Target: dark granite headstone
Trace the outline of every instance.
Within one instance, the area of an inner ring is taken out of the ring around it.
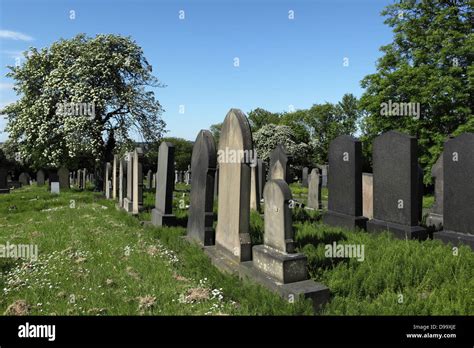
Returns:
[[[443,231],[434,233],[434,237],[454,244],[464,243],[470,245],[474,250],[474,141],[474,133],[465,133],[445,142],[443,154],[444,180],[443,219],[444,224]]]
[[[328,198],[328,210],[323,218],[323,222],[329,225],[344,227],[350,229],[360,228],[365,230],[367,218],[362,215],[362,147],[360,141],[348,135],[341,135],[330,142],[329,151],[329,159],[328,186],[329,197]]]
[[[70,188],[69,175],[69,170],[65,167],[63,166],[59,168],[58,173],[58,177],[60,189],[68,189]]]
[[[162,142],[159,148],[157,176],[157,185],[155,199],[155,207],[152,211],[152,224],[156,226],[169,225],[175,224],[177,218],[172,213],[172,205],[174,186],[174,176],[175,172],[174,165],[174,159],[175,149],[174,145],[168,142]]]
[[[190,203],[189,215],[187,227],[187,236],[199,242],[201,245],[215,245],[215,232],[213,228],[214,215],[213,210],[214,196],[213,198],[215,171],[216,173],[217,156],[216,147],[212,133],[207,130],[201,130],[198,135],[194,144],[192,155],[191,170],[193,174],[193,179],[191,184]]]
[[[309,169],[308,167],[304,167],[302,171],[302,186],[304,187],[308,187],[308,175]]]
[[[2,165],[0,167],[0,194],[6,194],[10,193],[10,190],[8,186],[7,176],[8,172],[6,168]]]
[[[30,177],[28,173],[24,172],[22,172],[19,176],[19,181],[23,186],[25,185],[29,185],[29,183]]]
[[[419,181],[419,174],[417,154],[417,138],[395,131],[390,131],[377,137],[373,144],[373,194],[374,218],[367,223],[367,231],[374,232],[388,230],[394,233],[398,238],[407,239],[426,239],[427,233],[425,229],[419,225],[420,210]]]
[[[40,170],[37,171],[36,177],[37,185],[39,186],[43,186],[45,183],[45,175],[44,171],[40,169]]]

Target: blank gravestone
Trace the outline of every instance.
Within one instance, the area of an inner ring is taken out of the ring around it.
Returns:
[[[328,189],[329,193],[328,204],[328,210],[323,217],[323,222],[328,225],[344,227],[350,229],[360,228],[365,230],[367,218],[362,215],[362,149],[360,141],[348,135],[341,135],[330,142],[329,153],[329,162]]]
[[[125,175],[126,171],[126,160],[123,156],[119,161],[119,182],[118,187],[119,185],[118,200],[118,206],[119,208],[123,208],[123,202],[126,195],[126,179]]]
[[[307,208],[317,210],[322,209],[321,190],[322,183],[320,174],[318,168],[313,168],[309,176],[308,185]]]
[[[251,167],[251,183],[250,204],[250,209],[257,211],[261,211],[260,210],[259,179],[258,169],[258,162],[254,164],[252,162]]]
[[[70,175],[69,171],[66,167],[62,166],[61,166],[58,171],[58,177],[60,189],[69,189],[70,187]]]
[[[81,188],[86,189],[87,185],[85,184],[88,182],[87,177],[88,179],[87,170],[85,167],[82,171],[82,181],[83,187]]]
[[[288,157],[285,149],[283,145],[279,144],[275,148],[270,155],[270,179],[280,179],[284,180],[288,182],[289,171],[288,170]]]
[[[39,186],[43,186],[45,183],[45,175],[44,171],[40,169],[40,170],[37,171],[36,177],[37,185]]]
[[[395,131],[390,131],[375,138],[373,145],[373,190],[374,218],[367,223],[367,231],[372,232],[379,232],[388,230],[400,239],[426,239],[427,233],[423,227],[419,226],[420,204],[419,173],[417,154],[417,138]]]
[[[263,190],[266,183],[266,164],[263,160],[259,159],[257,159],[258,171],[257,170],[258,178],[258,190],[260,199],[262,199],[263,195]]]
[[[226,116],[221,129],[219,144],[219,152],[235,154],[235,160],[223,160],[219,162],[218,216],[218,221],[216,231],[216,249],[241,262],[251,260],[251,241],[249,233],[251,174],[249,156],[244,156],[245,153],[250,154],[253,149],[252,135],[247,118],[239,109],[231,109]]]
[[[444,198],[443,189],[444,185],[443,180],[443,154],[441,154],[436,162],[433,166],[431,171],[431,175],[434,179],[435,185],[434,191],[434,195],[435,201],[430,213],[426,220],[426,225],[431,227],[436,230],[440,230],[443,225],[443,196]]]
[[[308,167],[304,167],[302,171],[302,186],[304,187],[308,187],[308,171],[309,171]]]
[[[373,217],[373,175],[370,173],[362,173],[362,180],[363,210],[363,216],[367,217],[368,219],[372,219]]]
[[[19,176],[19,182],[23,185],[29,185],[29,183],[30,177],[28,173],[22,172]]]
[[[301,295],[312,299],[314,308],[318,308],[329,299],[329,289],[325,286],[308,279],[307,268],[307,258],[304,254],[296,253],[292,223],[292,214],[288,204],[293,198],[288,184],[283,179],[272,179],[265,184],[264,193],[265,204],[264,223],[264,244],[253,246],[253,266],[266,276],[255,278],[271,289],[275,290],[283,297],[288,300],[295,299]]]
[[[7,173],[7,169],[3,166],[0,166],[0,194],[6,194],[10,193],[10,189],[8,187]]]
[[[117,174],[118,168],[118,162],[119,160],[117,155],[114,155],[113,163],[112,168],[112,199],[115,200],[117,199],[118,193],[118,172]]]
[[[105,195],[106,199],[110,199],[111,197],[111,191],[112,187],[111,180],[111,175],[112,173],[110,161],[106,163],[105,176]]]
[[[157,176],[157,184],[155,200],[155,207],[152,211],[152,224],[156,226],[173,225],[176,223],[176,217],[172,213],[172,205],[174,185],[174,159],[175,149],[174,145],[168,142],[162,142],[159,148]]]
[[[214,219],[213,208],[214,199],[213,194],[217,160],[217,155],[215,142],[211,132],[207,130],[201,130],[198,135],[194,144],[192,153],[191,170],[193,174],[193,179],[191,184],[190,203],[189,216],[187,228],[187,236],[203,245],[214,245],[215,241],[215,232],[213,228],[213,223]]]
[[[143,207],[143,174],[142,170],[143,152],[142,148],[137,147],[132,154],[133,158],[133,175],[132,183],[133,187],[132,194],[132,213],[136,216]]]
[[[148,170],[147,175],[147,188],[149,191],[152,187],[152,171],[150,170]]]
[[[444,179],[443,220],[444,225],[442,231],[434,233],[434,238],[455,244],[464,243],[470,245],[474,250],[474,160],[474,133],[465,133],[445,142],[443,154]]]
[[[127,180],[126,195],[123,200],[123,209],[128,212],[132,212],[133,208],[133,157],[133,153],[132,152],[128,152],[126,156],[127,165],[126,174]]]
[[[57,172],[58,171],[53,170],[49,172],[49,182],[50,190],[52,194],[58,194],[60,193],[59,176]]]

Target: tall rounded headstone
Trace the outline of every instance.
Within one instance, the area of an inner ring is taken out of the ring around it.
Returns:
[[[201,130],[198,135],[194,144],[193,148],[191,164],[191,171],[193,174],[193,179],[191,183],[190,204],[187,232],[188,237],[198,241],[201,245],[214,245],[215,241],[215,232],[213,228],[214,214],[213,215],[214,192],[214,185],[217,161],[217,155],[215,142],[211,132],[207,130]]]
[[[41,186],[45,184],[45,175],[44,171],[40,169],[40,170],[37,171],[36,177],[37,185],[40,186]]]
[[[222,125],[218,151],[219,171],[218,210],[218,221],[216,231],[216,248],[242,262],[251,260],[251,241],[249,233],[250,205],[250,182],[251,178],[250,161],[250,156],[253,146],[251,130],[246,116],[239,109],[230,109]]]

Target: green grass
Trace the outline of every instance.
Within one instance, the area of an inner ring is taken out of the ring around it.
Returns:
[[[162,228],[143,226],[141,222],[150,220],[150,212],[154,205],[154,189],[144,193],[144,211],[137,218],[115,208],[114,202],[105,200],[94,192],[64,191],[58,196],[51,196],[44,188],[28,187],[0,196],[0,244],[38,244],[39,257],[36,262],[20,259],[0,258],[0,315],[22,300],[27,302],[29,314],[38,315],[54,314],[89,315],[275,315],[290,315],[313,314],[308,300],[290,304],[260,286],[220,272],[214,267],[198,246],[190,244],[182,237],[186,232],[184,227]],[[362,231],[356,232],[326,226],[320,223],[321,213],[295,208],[292,212],[297,248],[308,257],[308,269],[312,278],[327,285],[331,291],[331,300],[322,313],[328,315],[368,315],[372,314],[443,315],[474,314],[473,294],[474,290],[474,253],[467,247],[461,247],[456,255],[451,247],[438,241],[421,242],[397,240],[387,234],[372,235]],[[324,257],[324,245],[333,242],[364,245],[365,258],[362,263],[354,259],[341,259]],[[187,211],[184,207],[189,203],[189,185],[178,185],[174,201],[174,212],[184,224],[187,218]],[[258,212],[251,212],[250,232],[253,244],[263,243],[264,220]]]
[[[143,314],[162,315],[204,315],[219,314],[242,315],[311,314],[311,305],[306,300],[290,304],[260,286],[248,282],[243,283],[235,277],[218,272],[199,248],[186,242],[181,237],[186,233],[184,228],[158,228],[142,226],[138,219],[116,209],[113,202],[105,200],[91,192],[63,191],[60,196],[51,196],[44,188],[28,187],[0,197],[0,244],[38,244],[39,256],[37,261],[0,258],[0,290],[0,314],[18,305],[19,301],[26,301],[29,315],[139,315]],[[152,208],[150,197],[151,193],[145,193],[145,204]],[[70,208],[71,201],[75,202],[75,208]],[[150,214],[146,211],[140,218]]]

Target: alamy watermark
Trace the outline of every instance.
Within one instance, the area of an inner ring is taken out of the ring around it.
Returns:
[[[219,149],[217,153],[218,157],[218,163],[245,163],[250,165],[250,167],[255,167],[257,164],[257,152],[254,150],[240,150],[230,149],[226,147],[225,150]]]
[[[29,259],[33,261],[37,261],[38,257],[38,246],[31,244],[11,244],[8,242],[5,244],[0,244],[0,258],[18,258]]]
[[[325,257],[330,258],[356,258],[358,262],[363,262],[365,259],[364,244],[338,244],[335,241],[331,244],[325,244]]]
[[[380,103],[380,115],[385,116],[405,116],[412,117],[415,119],[420,119],[420,103],[410,102],[392,102],[392,99],[387,102]]]
[[[95,103],[93,102],[81,103],[69,102],[65,102],[61,103],[56,103],[56,114],[63,116],[79,116],[88,117],[91,119],[95,119]]]

